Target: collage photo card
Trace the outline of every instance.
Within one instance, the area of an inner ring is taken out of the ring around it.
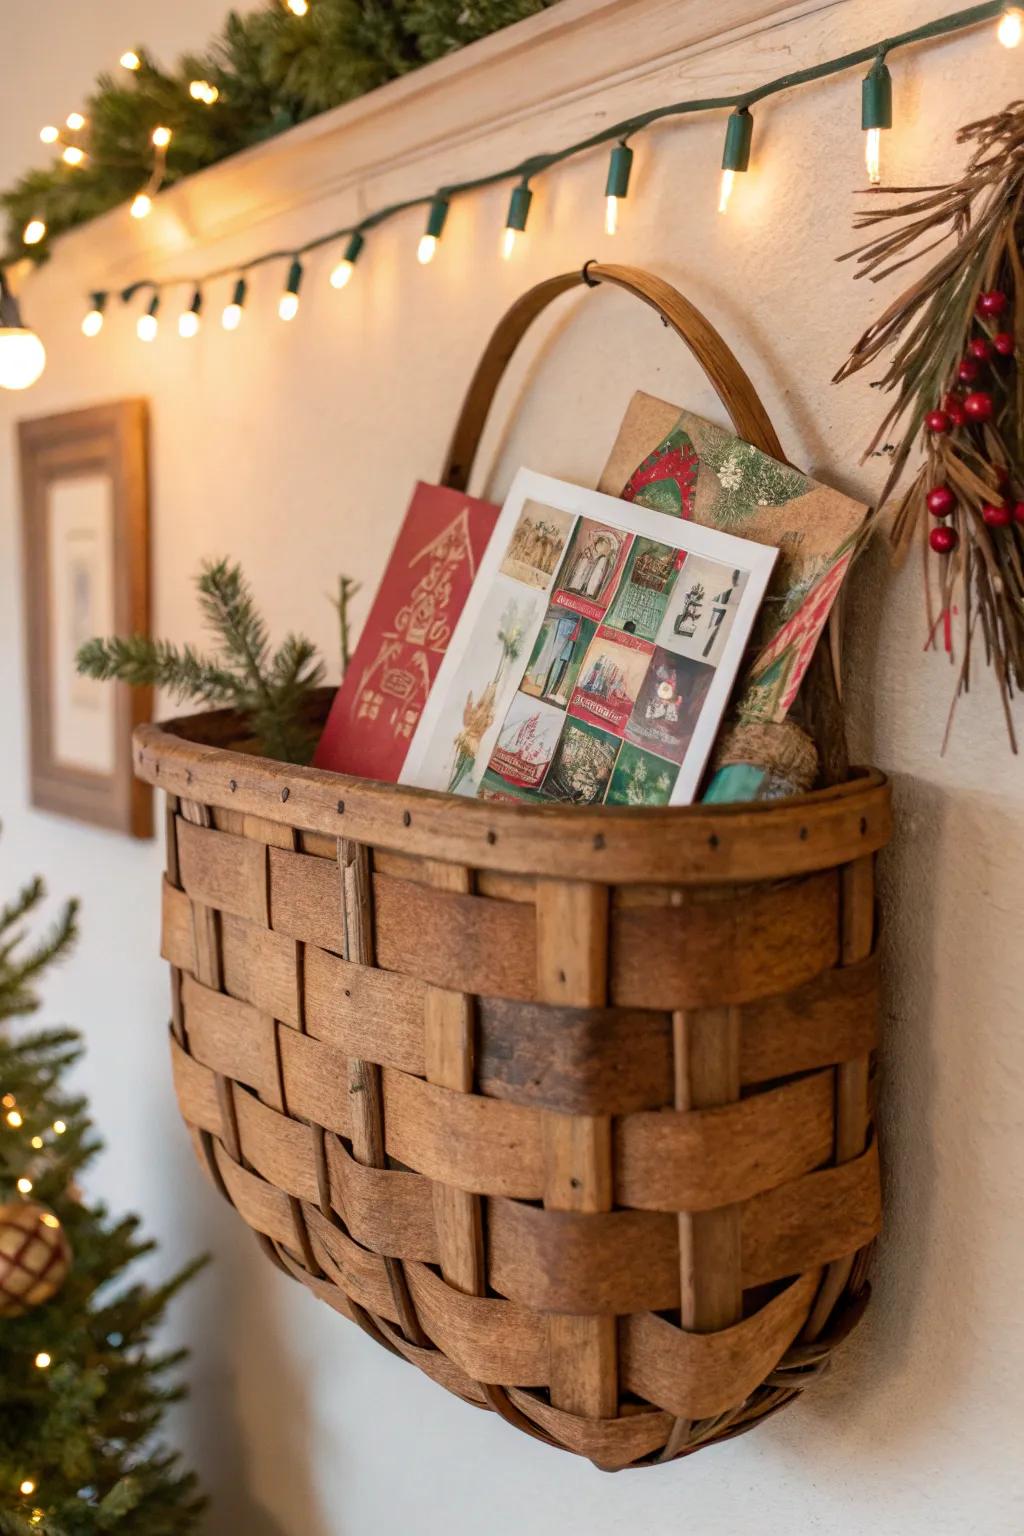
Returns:
[[[400,782],[492,800],[637,805],[685,804],[693,801],[777,555],[774,549],[522,469],[518,471],[409,748]]]

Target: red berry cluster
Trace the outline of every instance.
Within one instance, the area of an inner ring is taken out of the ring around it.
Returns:
[[[942,399],[941,407],[927,413],[924,423],[930,432],[940,435],[970,424],[982,425],[991,419],[994,407],[993,396],[987,389],[970,388],[983,380],[983,370],[998,358],[1013,358],[1016,346],[1014,334],[1000,329],[992,334],[971,338],[957,370],[957,382],[970,390],[964,395],[951,390]],[[983,505],[980,513],[986,525],[993,528],[1005,528],[1015,522],[1024,526],[1024,500],[1014,504],[1004,501]],[[928,491],[926,501],[929,512],[938,519],[949,517],[956,508],[956,497],[949,485],[937,484]],[[996,322],[1008,306],[1008,295],[1000,290],[990,290],[979,295],[976,310],[979,320]],[[929,543],[935,553],[951,554],[956,548],[960,539],[956,529],[944,522],[930,530]],[[1004,466],[996,465],[995,470],[1000,492],[1009,489],[1009,475]]]

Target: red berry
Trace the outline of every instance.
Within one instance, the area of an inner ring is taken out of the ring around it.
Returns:
[[[966,357],[958,366],[957,377],[960,383],[969,384],[976,382],[980,375],[981,370],[977,361]]]
[[[989,421],[993,412],[993,399],[991,394],[981,391],[977,391],[967,395],[963,403],[963,409],[967,417],[978,423]]]
[[[949,515],[954,509],[956,502],[955,495],[947,485],[937,485],[927,493],[926,502],[928,510],[933,516],[942,517]]]
[[[1013,518],[1016,523],[1020,524],[1024,524],[1024,502],[1017,502],[1013,508]]]
[[[978,299],[977,308],[980,313],[987,316],[997,316],[1003,313],[1008,303],[1008,298],[1005,292],[998,290],[992,290],[981,294]]]
[[[992,336],[992,344],[998,354],[1004,357],[1013,357],[1015,350],[1015,338],[1011,332],[1001,331]]]
[[[967,350],[969,356],[980,362],[985,362],[990,359],[992,347],[986,338],[979,337],[973,339],[968,343]]]
[[[1004,505],[984,504],[981,509],[981,516],[987,526],[995,528],[1008,526],[1012,520],[1012,514],[1010,508]]]
[[[933,551],[942,555],[950,554],[956,548],[959,541],[959,537],[955,529],[946,525],[940,525],[931,529],[929,536],[929,544]]]
[[[1005,464],[997,463],[992,466],[996,477],[997,484],[1001,490],[1006,488],[1009,484],[1010,478],[1009,468]]]
[[[925,424],[932,433],[943,433],[948,432],[952,424],[949,413],[944,410],[932,410],[925,416]]]
[[[967,420],[967,417],[962,404],[959,402],[949,408],[947,413],[949,417],[951,425],[956,428],[964,426]]]

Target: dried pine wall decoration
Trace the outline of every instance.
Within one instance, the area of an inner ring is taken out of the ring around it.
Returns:
[[[863,275],[879,282],[933,250],[946,247],[940,257],[871,324],[837,374],[837,383],[884,356],[890,360],[877,386],[896,395],[867,452],[885,445],[893,460],[879,506],[897,489],[919,436],[923,441],[925,459],[897,501],[889,538],[900,553],[917,537],[924,554],[929,647],[941,646],[957,660],[957,678],[951,710],[967,687],[979,649],[996,677],[1012,749],[1017,750],[1010,700],[1024,680],[1024,447],[1020,336],[1024,333],[1024,275],[1020,247],[1024,223],[1024,102],[1012,102],[1003,112],[961,128],[956,141],[974,146],[961,179],[938,187],[886,189],[875,196],[896,195],[905,200],[859,213],[856,227],[877,230],[867,244],[852,253]]]

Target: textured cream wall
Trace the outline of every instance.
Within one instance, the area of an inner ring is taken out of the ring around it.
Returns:
[[[415,266],[416,216],[382,233],[344,296],[325,286],[325,263],[311,267],[299,320],[285,329],[272,314],[276,280],[259,283],[242,332],[140,347],[124,317],[93,345],[78,337],[82,293],[121,250],[125,219],[70,238],[28,292],[28,306],[50,349],[50,368],[30,397],[0,402],[0,870],[4,890],[38,867],[56,891],[84,898],[82,948],[49,989],[50,1013],[84,1028],[91,1052],[81,1076],[110,1144],[91,1187],[146,1214],[168,1265],[209,1246],[218,1260],[176,1309],[172,1331],[193,1345],[193,1399],[176,1426],[214,1493],[213,1536],[427,1536],[580,1533],[727,1536],[819,1531],[834,1536],[1020,1536],[1024,1522],[1019,1450],[1024,1404],[1020,1315],[1024,946],[1019,941],[1024,790],[987,677],[962,709],[948,755],[938,756],[952,673],[924,655],[918,571],[889,575],[880,556],[866,562],[851,593],[848,655],[851,721],[858,752],[893,773],[899,813],[896,845],[883,866],[888,994],[883,1100],[888,1218],[869,1318],[825,1382],[763,1431],[677,1466],[612,1479],[531,1443],[446,1395],[276,1274],[196,1172],[173,1106],[165,1055],[166,979],[157,955],[159,851],[28,809],[14,420],[138,392],[152,399],[155,620],[161,634],[197,636],[189,579],[205,553],[240,556],[276,629],[304,627],[330,648],[335,630],[325,596],[338,569],[375,582],[414,477],[435,475],[457,403],[488,328],[530,281],[599,253],[648,265],[682,286],[740,348],[795,462],[869,498],[880,466],[857,464],[881,403],[865,384],[828,385],[848,345],[891,294],[857,283],[833,258],[851,245],[852,189],[861,183],[856,76],[781,99],[759,114],[755,168],[727,221],[713,213],[721,119],[668,128],[638,144],[634,191],[614,246],[599,232],[605,156],[566,169],[538,188],[527,251],[507,267],[495,258],[505,192],[484,193],[456,207],[433,268]],[[641,387],[718,414],[696,369],[653,320],[620,294],[569,300],[517,378],[531,387],[513,429],[497,436],[496,495],[519,462],[585,482],[596,477],[631,389]],[[11,8],[0,75],[0,169],[5,179],[30,157],[38,124],[66,109],[92,72],[136,39],[181,46],[201,39],[222,9],[216,2],[39,4]],[[983,34],[894,60],[899,125],[885,151],[895,179],[941,180],[960,164],[953,129],[1018,94],[1021,62]],[[615,101],[641,105],[730,79],[760,79],[936,14],[939,0],[847,0],[799,7],[806,17],[619,88]],[[571,132],[594,107],[571,103],[423,159],[407,176],[418,185]],[[254,240],[296,239],[347,215],[342,191],[266,221]],[[565,44],[591,51],[595,75],[614,62],[598,25]],[[227,236],[217,250],[242,252],[247,238]]]

